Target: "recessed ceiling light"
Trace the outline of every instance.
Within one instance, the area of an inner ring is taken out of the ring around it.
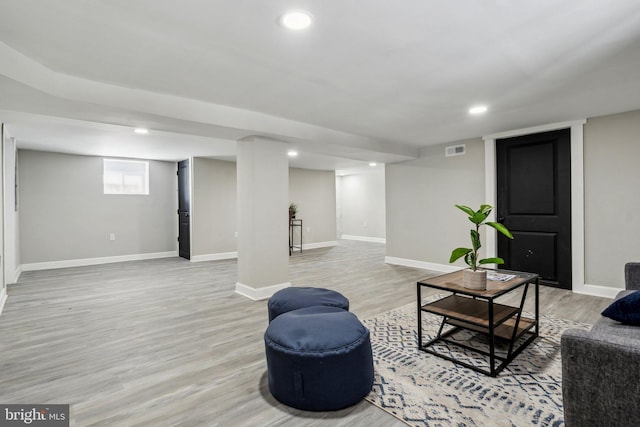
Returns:
[[[485,105],[477,105],[472,107],[468,110],[469,114],[476,115],[482,114],[487,112],[488,111],[488,107]]]
[[[308,28],[312,22],[312,16],[308,12],[302,11],[291,11],[281,15],[278,21],[281,25],[286,28],[292,30],[300,30]]]
[[[370,167],[374,167],[378,164],[374,162],[370,162],[369,165]]]
[[[134,131],[137,134],[148,134],[149,132],[149,130],[145,128],[135,128]]]
[[[294,150],[290,150],[289,152],[288,150],[288,156],[291,157],[296,157],[298,154],[298,152]]]

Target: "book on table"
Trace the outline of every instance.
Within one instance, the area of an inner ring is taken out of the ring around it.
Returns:
[[[516,275],[511,274],[507,274],[495,272],[489,272],[491,271],[487,272],[487,280],[506,282],[516,277]]]

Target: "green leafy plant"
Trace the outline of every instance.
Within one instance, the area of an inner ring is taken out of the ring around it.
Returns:
[[[454,205],[459,209],[466,213],[469,219],[476,227],[470,230],[472,248],[466,248],[460,247],[453,250],[451,254],[449,262],[452,263],[464,256],[465,263],[475,272],[480,264],[503,264],[504,260],[498,257],[478,259],[478,251],[481,247],[479,229],[481,225],[486,225],[495,229],[510,239],[514,239],[511,233],[503,224],[496,222],[485,222],[494,207],[484,204],[476,211],[469,207],[462,205]]]
[[[290,217],[295,217],[296,214],[298,209],[297,204],[293,203],[291,203],[289,207],[289,211]]]

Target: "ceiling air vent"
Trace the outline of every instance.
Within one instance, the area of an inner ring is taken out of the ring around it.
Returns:
[[[463,144],[455,146],[450,146],[445,148],[445,156],[447,157],[460,155],[464,155],[465,153],[465,146],[466,145]]]

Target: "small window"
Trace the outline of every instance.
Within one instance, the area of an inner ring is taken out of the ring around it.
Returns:
[[[145,161],[122,160],[104,159],[103,183],[104,189],[104,194],[146,195],[149,195],[149,163]]]

